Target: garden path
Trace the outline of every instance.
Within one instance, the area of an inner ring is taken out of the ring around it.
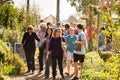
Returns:
[[[37,62],[35,62],[36,64],[35,63],[36,69],[34,73],[34,74],[29,73],[29,74],[24,73],[17,76],[9,76],[8,80],[46,80],[44,76],[45,70],[42,70],[44,71],[39,74],[38,75],[39,68],[39,63],[37,57],[35,61]],[[73,78],[74,73],[74,69],[72,65],[71,64],[70,74],[69,78],[66,74],[65,76],[65,80],[71,80],[72,76]],[[60,80],[61,79],[61,75],[60,77],[58,66],[57,68],[57,79],[55,80]],[[52,80],[52,71],[50,67],[50,78],[47,80]],[[64,64],[64,75],[66,71],[67,70]]]

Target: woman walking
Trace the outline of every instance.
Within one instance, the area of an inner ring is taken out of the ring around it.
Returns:
[[[45,50],[44,50],[47,57],[48,47],[49,43],[51,39],[53,30],[51,30],[53,29],[48,27],[46,31],[46,33],[45,38],[46,38],[45,42],[46,46],[45,45]],[[51,59],[51,55],[49,55],[48,58],[49,59],[45,61],[45,79],[48,79],[49,78],[49,74],[50,70],[49,72],[50,66],[52,63]]]
[[[25,52],[27,64],[28,71],[27,72],[28,74],[30,71],[31,69],[33,74],[34,73],[35,67],[35,59],[34,58],[36,46],[35,45],[35,40],[40,41],[36,34],[33,30],[33,26],[31,25],[29,25],[27,29],[27,32],[25,32],[22,40],[23,47]]]
[[[58,62],[59,69],[62,79],[64,79],[63,70],[63,64],[62,66],[63,60],[63,56],[65,55],[65,51],[63,49],[62,51],[62,46],[61,45],[62,41],[65,42],[65,40],[62,36],[62,32],[61,29],[55,29],[54,34],[53,32],[53,36],[50,41],[49,46],[49,50],[48,48],[49,51],[47,57],[48,60],[48,57],[51,53],[52,63],[52,72],[53,80],[55,80],[56,76],[56,72],[57,62]]]

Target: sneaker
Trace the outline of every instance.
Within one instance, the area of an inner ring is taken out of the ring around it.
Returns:
[[[72,80],[78,80],[78,77],[75,76]]]

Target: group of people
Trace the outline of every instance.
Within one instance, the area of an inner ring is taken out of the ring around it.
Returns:
[[[86,39],[86,35],[84,31],[84,28],[82,24],[78,24],[75,26],[73,26],[69,24],[65,24],[64,29],[61,26],[58,22],[54,28],[51,23],[47,23],[47,25],[45,22],[41,21],[37,32],[34,31],[34,27],[31,25],[28,26],[27,30],[24,34],[23,37],[22,42],[26,57],[28,71],[26,72],[29,73],[32,69],[32,73],[34,73],[35,69],[35,60],[34,58],[36,46],[35,44],[36,44],[35,40],[37,40],[37,45],[39,48],[39,72],[37,73],[41,73],[43,70],[43,65],[45,60],[45,79],[48,79],[49,77],[50,71],[50,65],[52,68],[52,76],[53,80],[56,80],[56,74],[57,76],[56,70],[57,64],[60,72],[60,74],[63,80],[65,79],[63,69],[63,59],[66,58],[67,66],[67,72],[64,73],[68,76],[70,75],[70,66],[72,61],[74,64],[74,76],[72,80],[78,80],[78,61],[80,64],[80,73],[82,70],[83,64],[85,56],[85,51]],[[42,57],[45,55],[45,58]]]

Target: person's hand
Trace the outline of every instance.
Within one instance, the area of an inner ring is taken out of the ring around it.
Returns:
[[[47,54],[46,58],[46,62],[48,60],[49,54]]]
[[[75,41],[74,44],[78,44],[79,42],[80,41]]]
[[[21,46],[24,51],[24,45],[22,43],[22,46]]]
[[[68,53],[64,52],[64,58],[66,58],[67,54]]]

